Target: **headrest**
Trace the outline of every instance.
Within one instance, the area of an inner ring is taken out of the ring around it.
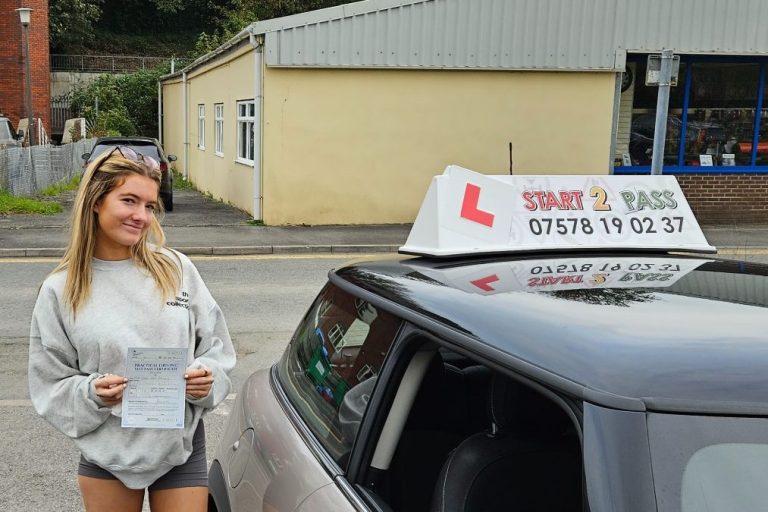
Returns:
[[[346,393],[340,405],[338,413],[338,418],[344,440],[349,446],[353,443],[359,427],[362,418],[365,412],[377,379],[375,375],[353,387]]]
[[[568,415],[560,406],[544,395],[525,385],[502,374],[494,373],[491,381],[489,401],[489,415],[493,424],[492,428],[495,433],[509,433],[529,437],[553,436],[564,432],[573,425]]]

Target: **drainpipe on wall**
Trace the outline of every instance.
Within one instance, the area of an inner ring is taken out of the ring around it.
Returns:
[[[255,109],[254,132],[254,160],[253,183],[253,216],[254,220],[263,220],[262,203],[262,132],[261,128],[262,124],[263,82],[263,75],[262,71],[263,61],[263,44],[252,31],[249,36],[250,43],[254,50],[254,105]]]
[[[158,139],[162,147],[163,144],[163,131],[162,120],[163,122],[162,115],[162,89],[161,82],[158,80],[157,84],[158,88],[158,132]]]
[[[189,179],[188,166],[189,129],[188,126],[189,122],[188,109],[187,72],[183,72],[182,76],[183,80],[183,93],[182,97],[184,114],[183,117],[183,130],[184,135],[183,144],[183,152],[184,164],[183,173],[185,181]]]

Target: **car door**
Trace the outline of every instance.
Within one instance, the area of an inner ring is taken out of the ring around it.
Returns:
[[[263,419],[255,418],[250,419],[256,430],[246,450],[252,459],[245,464],[252,470],[246,470],[243,480],[231,494],[233,510],[241,510],[248,503],[263,503],[263,510],[298,510],[305,512],[335,510],[368,510],[344,477],[360,423],[366,411],[380,372],[390,348],[397,336],[401,323],[399,318],[361,298],[329,284],[319,295],[298,328],[288,348],[270,376],[275,399],[273,408],[269,397],[253,398]],[[256,390],[265,388],[265,382],[255,382],[252,387]],[[248,400],[249,386],[245,387],[243,400]],[[264,446],[269,439],[275,446]]]

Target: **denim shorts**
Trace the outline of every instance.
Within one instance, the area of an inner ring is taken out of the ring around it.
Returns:
[[[206,452],[204,424],[201,418],[193,437],[193,449],[188,459],[184,464],[174,467],[148,487],[150,491],[188,487],[208,487]],[[78,468],[78,475],[93,478],[118,480],[113,474],[97,465],[88,461],[81,455]]]

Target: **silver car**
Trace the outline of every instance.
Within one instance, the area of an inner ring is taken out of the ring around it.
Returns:
[[[13,147],[17,147],[21,146],[21,137],[18,137],[10,121],[7,117],[0,116],[0,148]]]
[[[692,256],[640,253],[568,253],[559,254],[437,259],[400,257],[352,264],[335,270],[300,324],[282,358],[273,368],[252,374],[240,392],[210,469],[210,509],[214,511],[535,511],[675,512],[764,510],[768,497],[764,476],[768,470],[768,339],[765,328],[768,315],[768,266]]]

